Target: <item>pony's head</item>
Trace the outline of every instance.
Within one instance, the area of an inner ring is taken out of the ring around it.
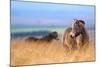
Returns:
[[[49,35],[48,36],[52,39],[60,40],[58,38],[58,33],[56,32],[49,32]]]
[[[85,22],[82,20],[74,19],[74,22],[72,24],[72,31],[70,33],[71,37],[76,37],[81,34],[85,26]]]

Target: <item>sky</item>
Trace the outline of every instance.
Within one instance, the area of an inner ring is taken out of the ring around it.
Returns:
[[[12,26],[17,25],[33,26],[31,25],[35,26],[34,25],[38,26],[36,25],[51,26],[66,26],[71,25],[71,24],[74,18],[75,19],[80,19],[85,21],[88,27],[89,26],[94,26],[95,22],[95,6],[91,5],[93,6],[79,5],[63,4],[59,4],[47,3],[27,2],[15,1],[11,1],[11,24]]]

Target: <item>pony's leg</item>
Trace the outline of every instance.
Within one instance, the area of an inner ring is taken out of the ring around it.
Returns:
[[[71,46],[67,45],[65,45],[65,48],[68,54],[69,53],[71,52]]]
[[[71,45],[67,44],[62,45],[64,46],[66,54],[68,54],[72,53],[72,48],[71,44],[69,44]]]
[[[64,39],[63,44],[68,55],[68,53],[71,53],[71,45],[68,41],[68,39]]]
[[[77,44],[76,40],[73,40],[72,47],[73,52],[75,50],[77,50]]]
[[[82,43],[83,45],[82,40],[82,35],[79,35],[76,39],[77,45],[77,49],[80,50],[82,49]]]
[[[77,45],[75,46],[77,46],[77,50],[80,50],[81,48],[81,42],[77,41]]]
[[[73,50],[72,46],[69,46],[69,52],[67,53],[71,54],[72,52],[72,48]]]

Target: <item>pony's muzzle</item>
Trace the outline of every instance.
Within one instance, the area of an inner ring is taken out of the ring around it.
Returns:
[[[76,35],[72,32],[70,32],[70,35],[73,39],[75,36]]]

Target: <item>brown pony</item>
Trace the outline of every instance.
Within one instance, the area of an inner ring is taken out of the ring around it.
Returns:
[[[48,35],[44,36],[40,38],[33,37],[29,37],[25,40],[28,41],[33,41],[38,42],[36,41],[43,42],[50,42],[55,39],[58,40],[59,40],[58,37],[58,33],[56,32],[49,32]]]
[[[70,51],[74,49],[79,49],[86,48],[86,46],[88,46],[89,41],[89,37],[87,32],[85,28],[85,22],[82,20],[78,20],[76,18],[72,24],[72,27],[65,30],[63,38],[63,45],[67,47]]]

